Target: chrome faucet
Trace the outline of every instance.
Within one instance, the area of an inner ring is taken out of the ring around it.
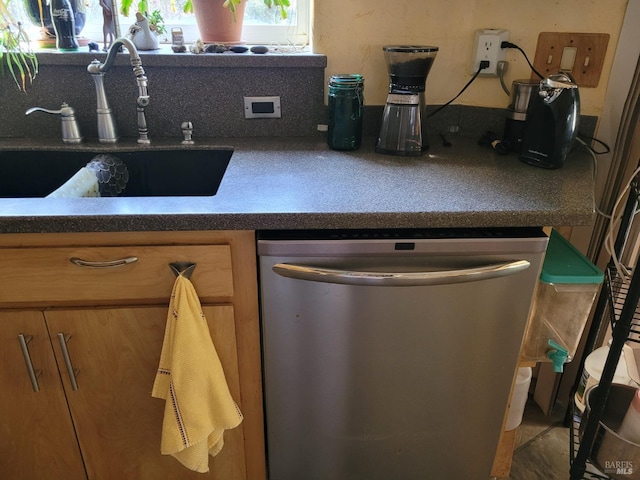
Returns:
[[[139,94],[137,100],[138,143],[149,144],[148,129],[145,114],[145,108],[149,103],[149,96],[147,90],[147,79],[137,50],[132,42],[126,38],[118,38],[111,44],[104,64],[97,60],[93,60],[86,69],[92,76],[96,85],[98,130],[99,141],[103,143],[116,143],[118,139],[114,118],[106,96],[103,80],[104,75],[112,66],[120,46],[124,46],[128,50],[131,63],[138,87]]]

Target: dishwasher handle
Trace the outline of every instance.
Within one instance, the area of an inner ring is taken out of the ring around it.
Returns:
[[[272,269],[275,273],[284,277],[319,282],[348,285],[371,286],[417,286],[440,285],[471,282],[508,276],[529,268],[531,262],[524,260],[517,260],[504,263],[492,264],[476,267],[447,270],[415,272],[381,272],[353,271],[298,264],[282,263],[275,264]]]

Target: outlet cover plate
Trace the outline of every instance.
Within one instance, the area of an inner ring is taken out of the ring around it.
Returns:
[[[271,118],[281,118],[281,113],[280,96],[264,96],[262,97],[244,97],[244,103],[245,119]]]
[[[479,68],[480,62],[484,60],[489,61],[489,68],[482,70],[478,75],[485,77],[497,77],[497,65],[499,61],[505,60],[506,56],[506,49],[501,49],[501,42],[509,40],[509,31],[502,29],[480,29],[475,31],[470,72],[474,76]]]
[[[575,33],[543,32],[539,34],[535,57],[533,64],[537,71],[545,77],[563,71],[569,73],[580,87],[597,87],[601,75],[610,35],[603,33]],[[572,67],[561,70],[562,55],[566,58],[575,55]],[[532,73],[531,79],[537,79],[536,75]]]

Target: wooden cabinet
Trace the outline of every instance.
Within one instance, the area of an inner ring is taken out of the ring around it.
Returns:
[[[44,320],[43,312],[37,311],[15,311],[11,312],[0,312],[0,429],[0,478],[11,479],[59,479],[80,480],[86,478],[85,472],[69,411]],[[27,371],[19,340],[21,334],[27,343],[27,349],[24,353],[31,362],[37,376],[33,386]]]
[[[0,235],[1,274],[8,280],[0,296],[1,369],[0,374],[0,454],[9,461],[0,463],[0,478],[157,480],[192,479],[236,480],[265,478],[256,274],[253,232],[174,232],[146,234]],[[191,472],[171,457],[159,454],[164,401],[150,396],[163,342],[168,302],[175,277],[167,264],[178,261],[197,263],[192,279],[200,298],[232,394],[245,416],[241,426],[225,433],[225,446],[220,454],[209,461],[211,471],[205,475]],[[111,268],[88,268],[69,261],[78,258],[89,262],[136,258],[134,262]],[[20,343],[19,334],[30,340],[27,346],[34,370],[38,371],[38,392],[34,391]]]

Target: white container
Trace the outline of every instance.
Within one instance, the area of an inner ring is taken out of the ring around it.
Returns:
[[[579,386],[575,394],[575,405],[582,413],[585,408],[585,392],[599,383],[609,351],[609,345],[598,348],[590,353],[586,358]],[[633,351],[628,345],[624,345],[622,353],[618,361],[612,382],[625,385],[630,385],[636,387],[640,387],[640,376],[637,368]]]
[[[523,367],[518,369],[518,372],[511,399],[505,429],[508,431],[517,428],[521,423],[528,395],[532,374],[532,369],[529,367]]]
[[[640,445],[640,390],[636,390],[628,409],[617,433],[626,440]]]

